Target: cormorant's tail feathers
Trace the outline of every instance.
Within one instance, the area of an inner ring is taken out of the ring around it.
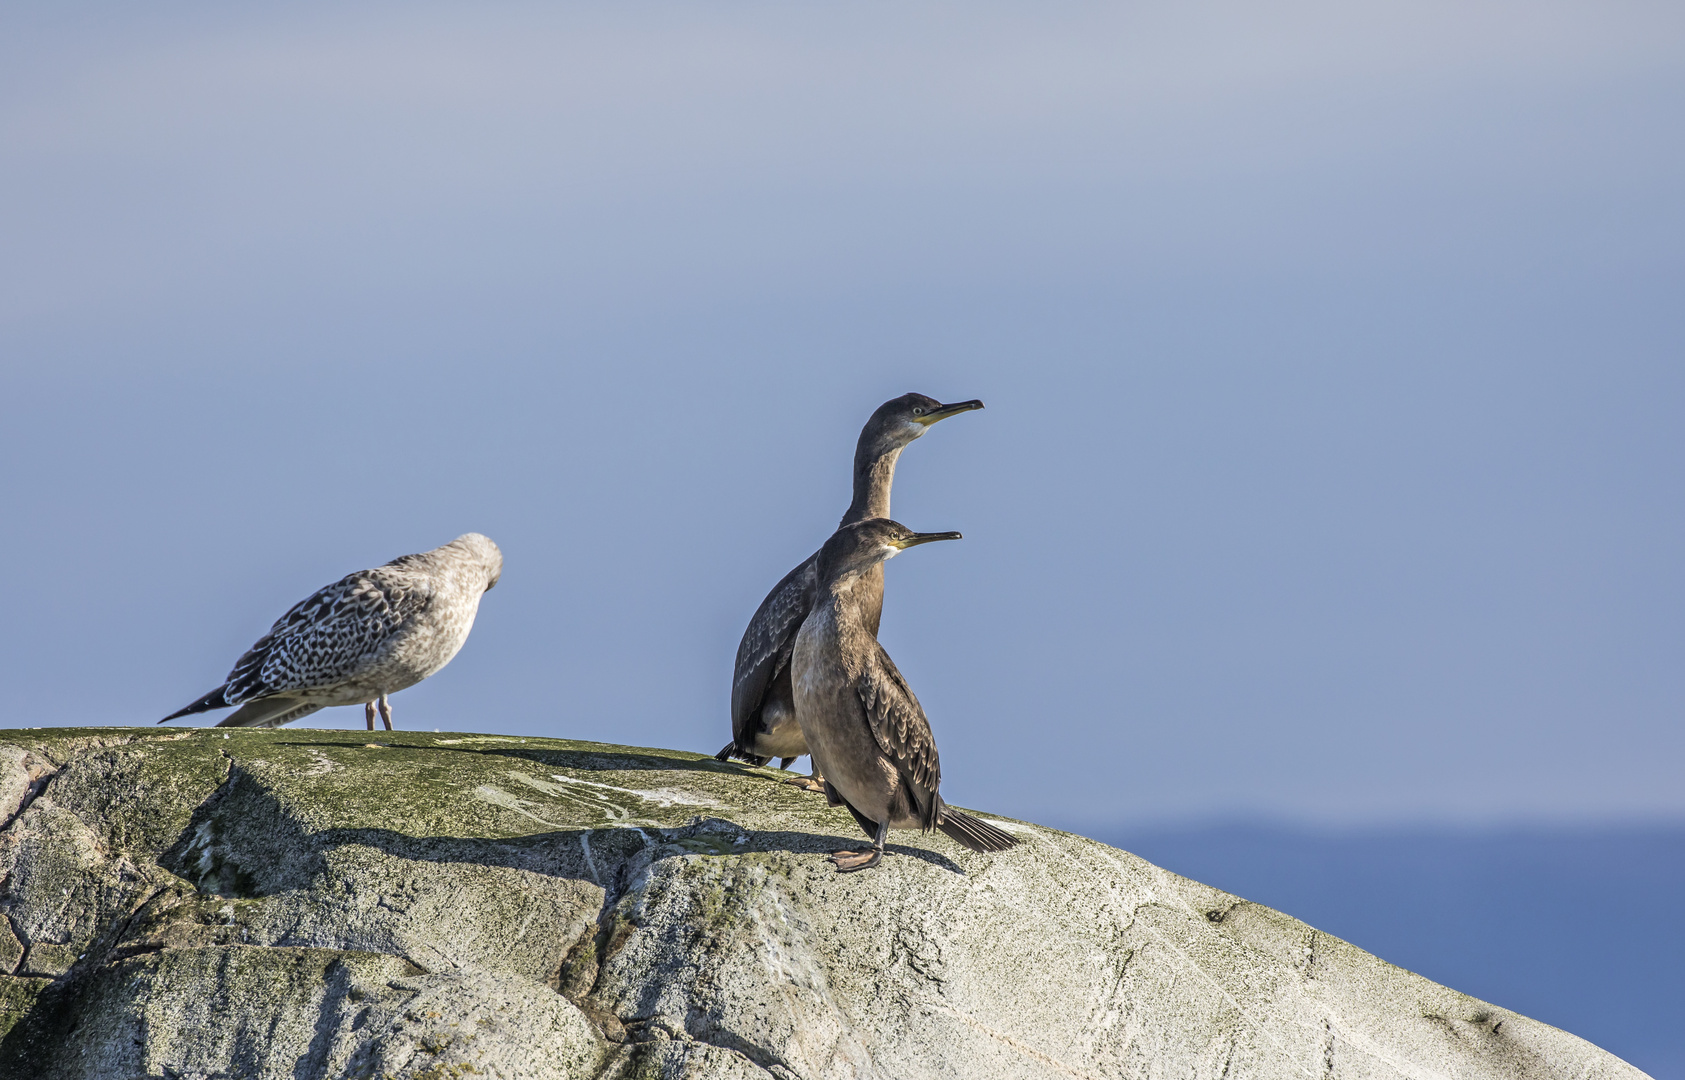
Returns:
[[[1016,846],[1020,841],[1006,832],[974,816],[945,807],[936,825],[942,832],[969,850],[981,852],[1001,851]]]
[[[323,708],[322,704],[300,703],[297,698],[286,696],[272,696],[252,701],[220,721],[216,726],[261,727],[277,727],[311,714]]]
[[[227,687],[225,684],[202,696],[189,705],[165,717],[157,723],[161,724],[190,715],[225,707],[229,704],[225,699]]]
[[[737,758],[757,767],[765,766],[771,758],[758,756],[743,750],[733,741],[715,755],[716,760],[726,762],[733,758]]]

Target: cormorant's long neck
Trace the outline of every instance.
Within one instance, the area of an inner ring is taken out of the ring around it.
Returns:
[[[860,645],[863,638],[874,638],[882,601],[881,564],[860,572],[852,573],[822,585],[819,603],[830,607],[832,626],[845,650],[851,645]],[[871,570],[878,570],[880,574],[873,574]]]
[[[899,446],[876,453],[874,448],[862,445],[856,451],[853,479],[853,501],[840,522],[840,527],[875,518],[886,518],[890,516],[890,502],[895,466],[903,447]]]

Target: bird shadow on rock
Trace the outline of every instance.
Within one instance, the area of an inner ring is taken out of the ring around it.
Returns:
[[[682,771],[705,772],[723,775],[749,775],[745,768],[708,758],[688,759],[633,752],[580,751],[521,747],[474,747],[432,744],[412,746],[396,742],[394,748],[512,758],[547,766],[592,771]],[[329,742],[295,741],[276,742],[278,746],[312,748],[325,746],[344,747],[344,740]],[[379,733],[388,737],[393,733]]]
[[[737,761],[723,762],[710,758],[697,760],[677,759],[644,754],[609,754],[593,752],[553,751],[506,748],[480,748],[436,747],[445,751],[512,758],[548,767],[567,768],[585,771],[693,771],[780,785],[792,785],[805,778],[804,774],[788,769],[759,766]]]
[[[712,758],[684,759],[632,752],[600,752],[518,747],[470,747],[429,745],[415,749],[493,757],[510,758],[543,766],[588,771],[697,771],[780,785],[789,784],[802,775],[793,771],[737,762],[721,762]],[[697,819],[704,821],[721,821],[747,836],[773,839],[748,843],[739,850],[763,852],[781,850],[793,853],[824,853],[862,848],[861,840],[794,831],[756,831],[723,819]],[[936,852],[900,844],[887,844],[885,853],[906,855],[961,876],[966,871],[951,859]],[[565,843],[576,842],[581,833],[591,836],[614,831],[614,827],[584,828],[532,834],[526,839]],[[642,832],[657,834],[679,833],[696,827],[694,823],[676,828],[645,827]],[[310,748],[320,743],[288,741],[277,745]],[[409,837],[418,841],[448,838]],[[720,851],[713,854],[734,854],[738,851]],[[475,845],[494,841],[476,840]],[[409,836],[393,832],[392,836]]]
[[[733,856],[754,853],[824,854],[863,847],[865,840],[799,830],[755,830],[725,818],[699,816],[678,827],[631,823],[561,828],[533,815],[535,821],[553,827],[517,836],[477,837],[414,834],[375,825],[310,830],[260,778],[236,767],[219,791],[200,805],[173,844],[158,858],[161,865],[208,893],[253,899],[289,890],[315,888],[330,872],[330,852],[356,845],[402,860],[515,869],[612,888],[624,883],[623,868],[683,855]],[[963,868],[941,853],[894,843],[887,850],[963,876]]]
[[[857,851],[869,848],[870,840],[857,837],[850,839],[832,835],[792,831],[764,831],[744,829],[721,819],[700,819],[702,829],[714,822],[734,826],[745,839],[744,843],[732,847],[730,854],[776,852],[823,855],[843,850]],[[901,844],[886,844],[886,854],[907,856],[942,870],[964,876],[966,871],[951,859],[937,852]]]
[[[401,748],[514,759],[543,766],[590,771],[690,771],[776,783],[790,783],[804,776],[800,772],[769,766],[756,766],[740,761],[722,762],[712,757],[680,758],[633,752],[580,751],[519,747],[466,747],[433,743],[422,746],[395,745]],[[289,740],[276,742],[277,746],[296,748],[344,747],[344,741],[322,742]]]

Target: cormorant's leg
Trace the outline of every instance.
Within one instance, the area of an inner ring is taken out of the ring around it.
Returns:
[[[779,761],[779,768],[782,770],[788,770],[791,764],[797,760],[797,756],[781,757]]]
[[[387,694],[383,692],[378,700],[379,709],[381,717],[385,730],[393,730],[392,719],[391,721],[392,713]],[[370,726],[372,730],[372,722]]]
[[[836,852],[829,857],[839,873],[855,872],[876,866],[880,861],[883,854],[889,826],[887,821],[878,823],[876,835],[872,847],[865,852]]]
[[[803,777],[788,780],[784,782],[813,793],[824,794],[826,789],[817,763],[810,758],[813,766],[811,776]]]
[[[365,717],[368,731],[375,731],[375,725],[376,707],[375,702],[372,700],[365,704]]]

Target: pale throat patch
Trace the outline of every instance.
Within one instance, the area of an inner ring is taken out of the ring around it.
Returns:
[[[885,560],[892,558],[899,554],[901,549],[893,545],[885,544],[880,548],[884,553]]]

